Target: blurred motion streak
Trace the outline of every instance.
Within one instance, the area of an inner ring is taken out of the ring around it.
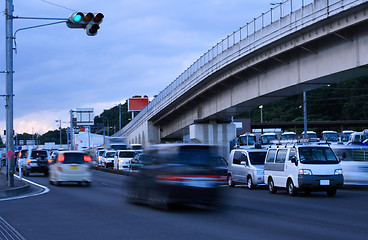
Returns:
[[[156,145],[142,153],[146,155],[142,163],[136,163],[136,171],[132,172],[126,183],[128,191],[127,196],[128,200],[134,203],[142,202],[154,207],[163,209],[167,209],[175,204],[189,204],[209,206],[214,206],[220,203],[221,198],[220,194],[219,187],[226,184],[227,166],[225,162],[215,154],[215,147],[207,145],[183,144],[164,144],[160,145]]]
[[[331,145],[331,147],[337,156],[341,161],[343,171],[344,179],[344,184],[349,185],[368,185],[368,146],[364,145]]]

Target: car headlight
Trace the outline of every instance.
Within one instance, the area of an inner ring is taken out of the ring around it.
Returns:
[[[311,170],[307,169],[300,169],[299,171],[299,175],[313,175]]]
[[[264,174],[264,171],[262,170],[254,170],[254,174]]]
[[[342,175],[343,174],[342,169],[336,169],[334,173],[336,175]]]

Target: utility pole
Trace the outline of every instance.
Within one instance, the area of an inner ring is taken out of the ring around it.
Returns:
[[[121,129],[121,103],[119,103],[119,132]]]
[[[7,152],[14,151],[13,136],[13,10],[14,12],[13,5],[13,0],[6,0],[5,16],[6,20],[6,131],[7,135],[6,136],[6,140]],[[8,159],[8,187],[14,187],[14,154],[8,154],[11,155]]]

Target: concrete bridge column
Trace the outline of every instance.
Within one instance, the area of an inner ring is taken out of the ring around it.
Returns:
[[[147,141],[148,146],[152,144],[159,144],[160,142],[160,126],[159,126],[152,124],[153,123],[149,121],[147,122],[148,126],[147,125],[148,132],[147,137],[148,143]],[[145,148],[147,146],[146,144]]]
[[[236,136],[236,128],[235,124],[223,123],[219,124],[215,123],[204,124],[200,123],[201,124],[196,124],[190,125],[190,139],[197,143],[214,145],[218,146],[218,154],[227,160],[230,152],[230,143]]]

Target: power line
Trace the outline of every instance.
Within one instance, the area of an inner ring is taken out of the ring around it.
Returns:
[[[41,1],[49,4],[52,5],[62,8],[72,11],[74,11],[75,13],[76,10],[70,8],[60,5],[54,3],[44,0],[39,0]]]

